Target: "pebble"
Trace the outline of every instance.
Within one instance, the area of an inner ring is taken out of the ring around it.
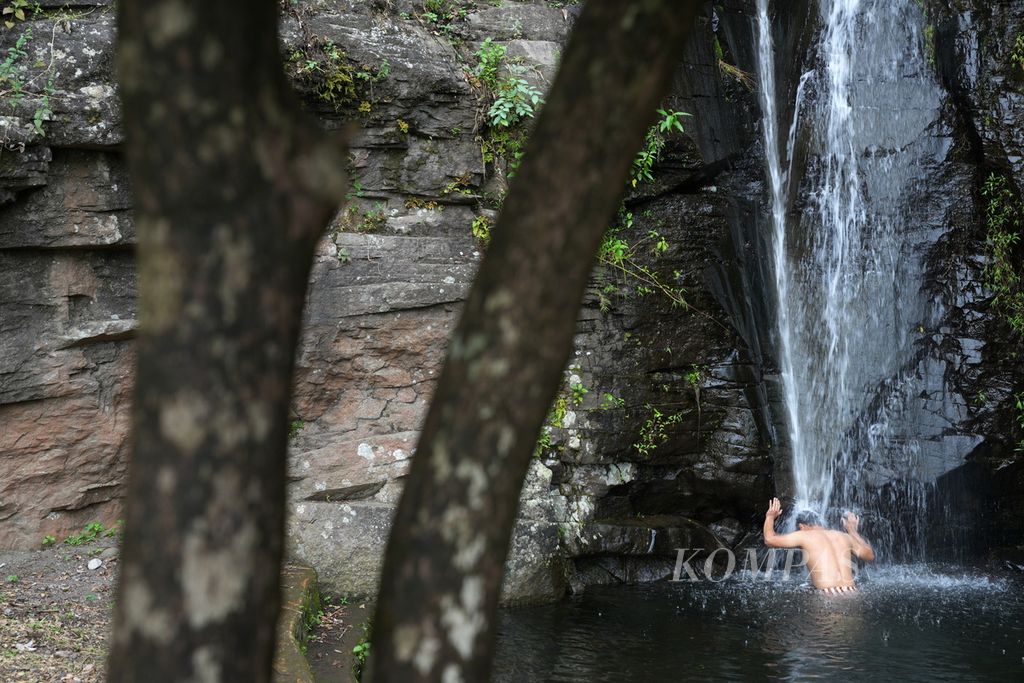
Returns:
[[[100,558],[94,558],[90,559],[87,565],[88,569],[95,570],[102,566],[103,562]]]
[[[105,549],[100,553],[99,557],[103,559],[111,559],[117,557],[118,553],[118,548],[113,546]]]

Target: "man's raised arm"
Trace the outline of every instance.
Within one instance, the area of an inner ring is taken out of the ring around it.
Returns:
[[[842,521],[844,529],[850,537],[852,550],[859,559],[867,561],[873,561],[875,557],[874,551],[870,545],[858,532],[859,519],[855,513],[847,511],[844,515]]]
[[[763,529],[765,544],[770,547],[787,548],[801,547],[802,534],[799,531],[788,534],[776,534],[774,527],[775,520],[780,516],[782,510],[779,498],[773,498],[770,502],[765,518]]]

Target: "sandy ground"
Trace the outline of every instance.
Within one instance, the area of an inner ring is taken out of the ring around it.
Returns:
[[[79,546],[60,544],[38,551],[0,551],[0,679],[3,683],[39,682],[91,682],[103,680],[117,563],[116,538],[101,537]],[[102,563],[95,569],[87,568],[92,559]]]
[[[76,547],[62,543],[36,551],[0,551],[0,683],[97,683],[105,680],[104,672],[118,563],[116,537],[100,537]],[[363,626],[372,613],[372,605],[338,598],[328,598],[320,624],[311,635],[306,652],[319,683],[352,683],[353,649],[364,634]],[[100,566],[89,570],[90,560],[100,560]]]

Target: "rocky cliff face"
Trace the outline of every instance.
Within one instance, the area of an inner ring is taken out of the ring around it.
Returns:
[[[946,214],[951,230],[933,249],[928,285],[947,301],[946,341],[937,345],[960,352],[961,361],[950,366],[949,377],[967,400],[960,424],[981,439],[964,464],[940,478],[936,508],[950,523],[941,544],[971,551],[994,548],[993,557],[1024,562],[1024,365],[1019,354],[1024,335],[1010,323],[1015,313],[993,301],[992,276],[996,216],[1009,212],[1010,233],[1020,235],[1024,225],[1024,6],[1019,2],[927,2],[926,17],[933,29],[936,74],[948,94],[949,117],[956,142],[952,175],[960,175],[959,196],[970,199],[951,203]],[[1005,259],[1018,275],[1024,271],[1024,245],[1017,241]]]
[[[121,142],[113,81],[113,16],[104,3],[85,3],[73,12],[53,9],[61,3],[43,2],[46,14],[2,31],[0,44],[12,68],[5,73],[0,100],[0,379],[0,516],[4,522],[0,545],[36,546],[44,534],[65,532],[98,518],[111,522],[117,517],[125,469],[125,450],[133,357],[130,340],[135,324],[134,236],[127,179],[115,147]],[[45,138],[34,125],[38,113]],[[25,94],[19,99],[11,93],[19,89]]]
[[[680,308],[614,268],[599,265],[579,318],[576,351],[544,445],[526,483],[506,583],[506,598],[515,601],[558,597],[568,585],[661,577],[670,570],[676,547],[736,546],[749,534],[786,456],[776,425],[778,412],[761,224],[765,187],[756,98],[742,78],[755,69],[752,2],[733,0],[705,8],[668,107],[689,112],[688,135],[670,138],[653,182],[629,191],[624,202],[634,219],[621,230],[647,268],[684,291],[689,307]],[[549,2],[441,2],[427,13],[420,2],[317,1],[290,3],[282,15],[283,57],[304,99],[326,128],[359,124],[351,155],[353,194],[322,240],[312,274],[296,378],[290,465],[290,553],[315,564],[330,591],[372,593],[389,524],[451,328],[485,246],[470,231],[475,218],[494,216],[508,164],[480,153],[486,118],[474,53],[487,37],[506,47],[507,63],[522,63],[525,78],[541,90],[548,86],[577,8]],[[44,12],[0,36],[4,51],[23,37],[26,98],[0,101],[0,261],[0,520],[0,546],[35,546],[45,534],[64,535],[88,522],[116,520],[124,479],[134,324],[134,239],[113,79],[113,15],[108,1],[94,0],[63,11],[44,1]],[[972,200],[944,203],[928,220],[948,226],[935,240],[929,283],[949,298],[950,321],[935,343],[943,349],[958,339],[952,368],[965,398],[987,389],[987,400],[957,416],[955,428],[985,439],[973,458],[986,473],[1011,461],[1009,397],[1021,381],[1006,332],[988,307],[981,274],[984,251],[979,168],[1005,167],[1020,186],[1019,101],[1012,78],[994,86],[990,73],[1010,74],[998,57],[1013,42],[1021,14],[1012,5],[989,11],[933,8],[939,73],[948,96],[942,114],[958,145],[934,173],[948,181],[941,193]],[[803,52],[815,24],[806,3],[794,3],[779,18],[784,51]],[[1003,38],[982,60],[970,42],[980,29]],[[964,284],[948,285],[950,267],[972,283],[976,295],[963,299]],[[1006,519],[1021,524],[1020,499],[1007,496]],[[643,242],[652,230],[665,238],[666,249]],[[324,87],[324,74],[336,76],[340,95]]]

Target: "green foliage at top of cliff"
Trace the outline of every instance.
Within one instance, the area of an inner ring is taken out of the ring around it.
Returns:
[[[1021,231],[1024,224],[1024,207],[1013,191],[1006,177],[997,173],[991,173],[982,188],[982,195],[985,200],[986,240],[990,258],[984,269],[984,284],[994,295],[993,304],[1002,314],[1012,330],[1019,336],[1024,336],[1024,277],[1018,264],[1021,245]]]

